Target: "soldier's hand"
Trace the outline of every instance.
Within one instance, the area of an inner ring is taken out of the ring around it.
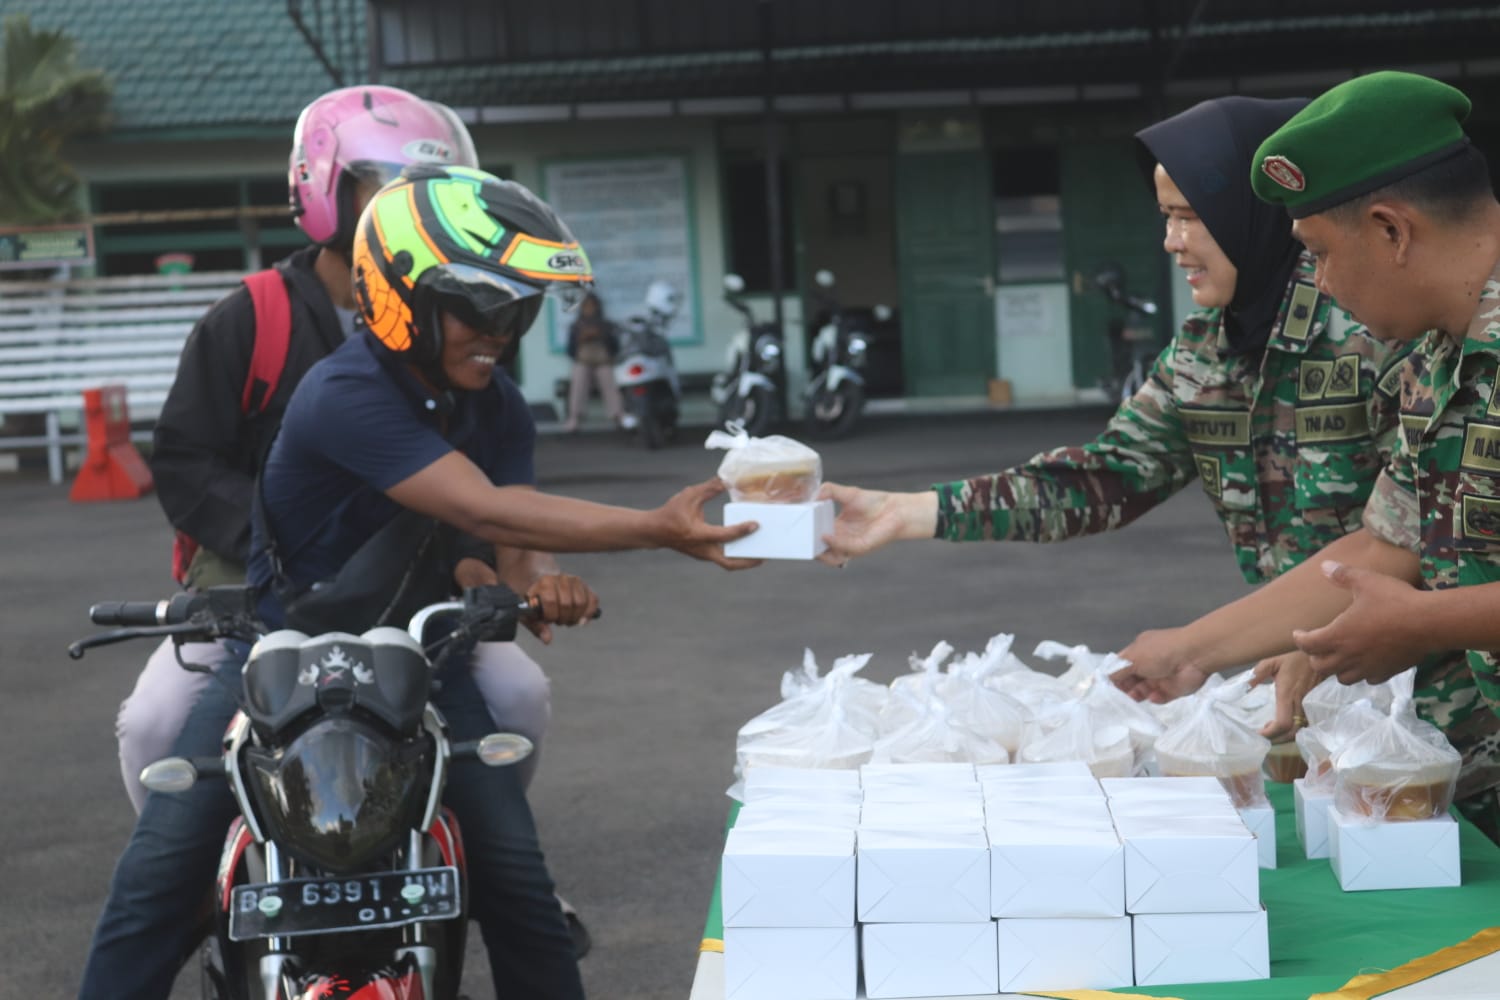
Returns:
[[[1196,666],[1186,654],[1183,641],[1184,631],[1180,629],[1149,630],[1140,634],[1134,641],[1118,653],[1131,664],[1113,673],[1111,678],[1118,687],[1137,701],[1149,700],[1160,703],[1197,689],[1208,675]]]
[[[1378,684],[1405,670],[1431,652],[1445,648],[1424,625],[1423,600],[1430,595],[1397,578],[1327,560],[1321,566],[1326,579],[1351,593],[1351,606],[1323,628],[1293,631],[1292,637],[1298,648],[1308,656],[1312,670],[1319,678],[1335,676],[1346,685],[1362,680]]]
[[[937,494],[931,490],[914,493],[894,493],[861,489],[829,482],[822,486],[817,499],[832,499],[839,507],[833,533],[823,538],[829,547],[818,559],[832,565],[841,566],[854,557],[869,554],[898,539],[933,538],[937,517]]]
[[[1291,738],[1297,729],[1307,725],[1302,706],[1303,697],[1322,680],[1313,671],[1307,656],[1299,651],[1262,660],[1252,670],[1252,685],[1275,683],[1276,718],[1261,729],[1259,733],[1274,742],[1281,742]]]

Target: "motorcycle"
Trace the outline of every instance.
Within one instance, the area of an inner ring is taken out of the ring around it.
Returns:
[[[212,896],[214,928],[202,950],[204,996],[216,1000],[291,1000],[347,994],[401,1000],[448,1000],[458,995],[467,931],[466,867],[456,819],[440,802],[450,761],[474,756],[489,766],[513,765],[532,753],[531,742],[518,734],[492,733],[475,742],[449,743],[443,718],[428,701],[434,672],[473,641],[510,640],[530,606],[509,589],[497,586],[467,590],[462,600],[430,605],[414,614],[406,630],[380,626],[359,636],[338,632],[312,636],[287,629],[263,633],[249,588],[231,585],[161,601],[97,604],[89,610],[94,624],[119,627],[72,643],[68,655],[80,659],[89,648],[141,637],[171,635],[177,643],[231,639],[255,643],[242,672],[240,708],[226,732],[221,758],[164,759],[146,767],[141,780],[152,791],[179,792],[208,777],[228,780],[240,814],[229,827]]]
[[[1124,288],[1125,274],[1119,266],[1111,264],[1103,268],[1091,279],[1093,287],[1107,298],[1113,306],[1106,331],[1111,353],[1111,373],[1100,380],[1102,389],[1112,398],[1122,402],[1130,398],[1143,386],[1151,364],[1159,350],[1156,332],[1151,322],[1159,310],[1155,302],[1128,294]]]
[[[675,435],[679,417],[681,386],[666,332],[681,303],[680,293],[665,281],[654,281],[648,288],[644,313],[631,316],[622,327],[620,351],[613,371],[626,409],[621,425],[627,430],[638,430],[643,444],[654,451]]]
[[[811,378],[806,391],[806,424],[810,436],[824,438],[842,437],[852,430],[862,411],[865,399],[865,370],[871,338],[842,307],[830,291],[835,285],[835,274],[825,269],[816,272],[815,281],[821,291],[818,298],[830,317],[820,328],[811,345]],[[890,318],[891,310],[882,304],[874,308],[875,318],[882,323]]]
[[[757,322],[752,312],[739,297],[745,289],[744,280],[737,274],[727,274],[724,279],[725,301],[744,317],[746,326],[731,338],[727,359],[727,370],[714,375],[710,391],[711,397],[718,407],[718,418],[721,425],[737,421],[750,436],[763,436],[775,420],[781,408],[781,389],[783,348],[781,332],[772,321]]]

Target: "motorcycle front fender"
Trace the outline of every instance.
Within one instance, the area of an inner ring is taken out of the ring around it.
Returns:
[[[840,365],[835,365],[828,370],[827,377],[827,387],[829,391],[837,391],[841,384],[846,381],[859,385],[863,385],[865,380],[858,372],[848,367]]]

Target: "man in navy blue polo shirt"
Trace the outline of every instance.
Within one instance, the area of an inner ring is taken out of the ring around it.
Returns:
[[[582,290],[589,281],[588,260],[560,219],[525,189],[467,168],[418,168],[374,196],[359,225],[353,252],[356,296],[366,328],[313,368],[297,388],[264,469],[250,567],[267,624],[308,628],[323,614],[349,632],[369,628],[371,606],[391,621],[453,588],[431,546],[433,521],[496,544],[499,578],[529,596],[548,625],[574,625],[593,616],[599,599],[585,583],[558,570],[551,552],[667,548],[735,570],[755,563],[724,556],[723,544],[756,529],[754,524],[718,528],[703,521],[702,505],[723,490],[715,480],[685,489],[655,510],[641,511],[539,493],[532,487],[535,430],[521,396],[501,367],[513,358],[548,289]],[[476,760],[457,760],[450,768],[444,800],[461,823],[469,868],[471,915],[480,923],[499,994],[533,1000],[583,997],[573,946],[552,888],[522,785],[513,768],[487,768]],[[234,805],[222,785],[204,781],[181,794],[151,794],[115,875],[81,990],[82,997],[165,997],[191,935],[196,890],[210,880]],[[468,669],[448,669],[434,698],[454,740],[474,740],[494,728]],[[211,685],[190,716],[173,753],[190,756],[212,753],[234,706],[225,686]]]

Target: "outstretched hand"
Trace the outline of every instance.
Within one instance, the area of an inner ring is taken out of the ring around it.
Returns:
[[[895,540],[933,537],[937,515],[936,494],[929,491],[918,493],[897,493],[869,490],[828,482],[821,487],[818,498],[832,500],[839,506],[833,533],[823,538],[829,547],[818,559],[830,565],[842,566],[852,558],[874,552]]]
[[[760,565],[762,560],[726,557],[723,550],[725,544],[753,533],[760,526],[754,521],[728,526],[711,525],[704,519],[703,508],[706,503],[724,492],[725,486],[721,480],[715,478],[680,490],[655,512],[660,522],[662,545],[694,558],[712,562],[728,570],[748,569]]]
[[[1191,661],[1183,648],[1183,629],[1161,629],[1145,631],[1119,653],[1120,657],[1131,662],[1128,666],[1114,672],[1111,677],[1117,687],[1136,700],[1163,703],[1197,690],[1206,681],[1208,674]]]
[[[1289,738],[1307,722],[1302,705],[1304,698],[1322,679],[1314,673],[1306,655],[1298,651],[1261,660],[1252,670],[1252,685],[1275,683],[1276,718],[1262,727],[1259,734],[1278,743]]]
[[[1394,577],[1328,560],[1320,565],[1326,579],[1349,592],[1353,603],[1330,623],[1318,629],[1293,631],[1292,637],[1299,649],[1308,656],[1312,671],[1320,678],[1332,675],[1347,685],[1363,679],[1375,684],[1390,679],[1441,646],[1423,631],[1420,590]]]

